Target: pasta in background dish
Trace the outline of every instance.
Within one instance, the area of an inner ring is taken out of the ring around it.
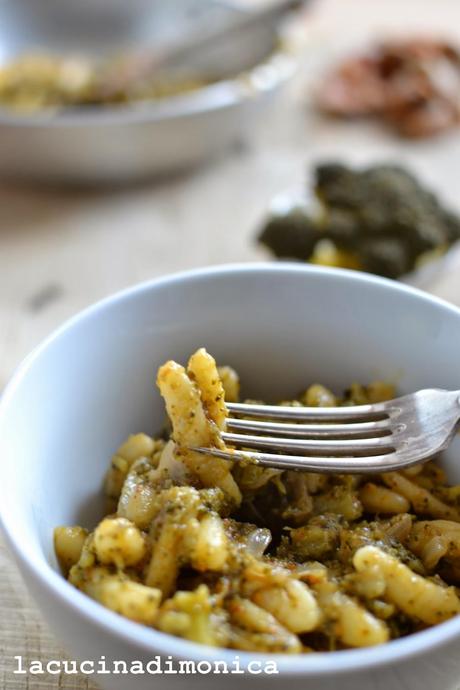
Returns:
[[[157,382],[165,401],[171,428],[155,439],[141,433],[128,437],[113,457],[106,477],[107,515],[91,533],[78,526],[55,528],[55,549],[64,573],[71,584],[113,611],[164,632],[201,643],[249,651],[294,653],[353,648],[380,644],[443,621],[460,612],[460,602],[455,585],[460,584],[460,487],[448,487],[442,470],[433,463],[377,476],[325,475],[242,466],[192,452],[189,446],[224,446],[220,437],[227,415],[225,400],[238,400],[239,376],[229,367],[217,367],[216,362],[203,348],[191,356],[186,368],[170,360],[159,369]],[[365,387],[354,383],[340,399],[318,383],[311,386],[295,400],[280,404],[312,406],[362,404],[395,397],[392,386],[377,382]]]

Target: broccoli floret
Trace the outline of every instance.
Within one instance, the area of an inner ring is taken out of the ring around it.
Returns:
[[[423,187],[412,174],[400,166],[380,165],[361,170],[354,170],[340,163],[333,162],[318,165],[315,170],[314,190],[322,210],[309,213],[303,208],[291,210],[288,214],[274,216],[268,222],[259,239],[273,251],[276,256],[308,260],[312,256],[317,242],[322,239],[330,240],[338,249],[353,252],[359,265],[365,270],[392,278],[397,278],[413,269],[421,254],[437,249],[442,251],[460,237],[460,219],[442,207],[435,195]]]
[[[313,251],[315,245],[319,238],[319,233],[316,221],[303,209],[293,209],[284,215],[273,215],[268,221],[259,237],[259,241],[270,249],[278,258],[287,258],[308,260]]]

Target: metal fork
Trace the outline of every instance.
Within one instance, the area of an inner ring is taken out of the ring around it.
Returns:
[[[403,469],[431,458],[446,448],[453,436],[460,418],[460,391],[427,389],[389,401],[367,405],[335,407],[298,407],[227,403],[229,414],[221,438],[227,447],[225,451],[214,447],[194,447],[194,451],[228,460],[255,464],[265,467],[310,471],[324,473],[377,473]]]

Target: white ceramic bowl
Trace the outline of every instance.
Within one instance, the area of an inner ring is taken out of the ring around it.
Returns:
[[[460,311],[434,298],[397,283],[354,272],[284,264],[259,264],[200,270],[144,284],[107,299],[68,322],[25,361],[5,392],[0,408],[0,455],[2,462],[0,505],[4,530],[28,585],[55,633],[74,659],[149,660],[160,654],[193,659],[235,659],[234,651],[213,649],[174,638],[123,619],[72,588],[57,571],[52,544],[53,526],[78,522],[92,523],[100,512],[101,482],[110,456],[128,433],[143,430],[154,433],[163,420],[164,408],[154,383],[156,368],[169,357],[183,361],[202,344],[222,362],[233,364],[241,374],[247,394],[265,398],[288,396],[314,380],[340,388],[355,380],[367,381],[376,377],[396,380],[402,392],[430,386],[460,388]],[[313,655],[276,657],[280,674],[264,676],[264,686],[277,687],[286,682],[294,689],[340,690],[381,690],[396,687],[408,690],[449,690],[456,687],[460,669],[456,654],[460,643],[460,616],[444,624],[377,648]],[[256,675],[153,676],[99,675],[96,680],[104,687],[146,689],[160,681],[163,688],[216,686],[224,688],[256,682]],[[460,449],[457,441],[443,459],[453,480],[460,480]],[[243,666],[254,655],[239,653]]]

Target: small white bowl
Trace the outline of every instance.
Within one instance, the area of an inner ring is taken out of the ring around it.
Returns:
[[[111,455],[125,436],[140,430],[153,433],[162,423],[165,409],[155,386],[156,368],[169,357],[183,362],[197,347],[205,345],[219,360],[234,365],[241,375],[246,394],[268,399],[278,396],[287,397],[315,380],[340,389],[353,381],[368,381],[377,377],[395,381],[403,392],[425,387],[460,388],[459,346],[460,340],[460,310],[404,285],[360,273],[280,263],[221,267],[177,275],[141,285],[103,301],[71,320],[27,358],[9,385],[0,404],[0,454],[3,463],[0,490],[0,509],[4,530],[25,579],[55,634],[75,659],[148,660],[159,654],[181,659],[234,661],[236,652],[206,647],[175,638],[129,621],[108,610],[74,589],[58,572],[52,547],[52,530],[57,524],[94,523],[101,511],[101,482]],[[371,690],[403,687],[407,690],[449,690],[457,685],[459,670],[460,616],[443,624],[380,647],[332,653],[265,657],[277,660],[279,675],[264,675],[264,687],[288,681],[292,690],[308,687],[323,690]],[[161,676],[163,688],[177,688],[182,678],[188,687],[233,687],[236,678],[232,675]],[[101,675],[93,677],[105,688],[152,688],[153,675],[129,675]],[[457,438],[443,459],[453,481],[460,481],[460,448]],[[242,652],[237,654],[243,667],[257,655]],[[252,673],[237,676],[239,683],[255,682]]]

